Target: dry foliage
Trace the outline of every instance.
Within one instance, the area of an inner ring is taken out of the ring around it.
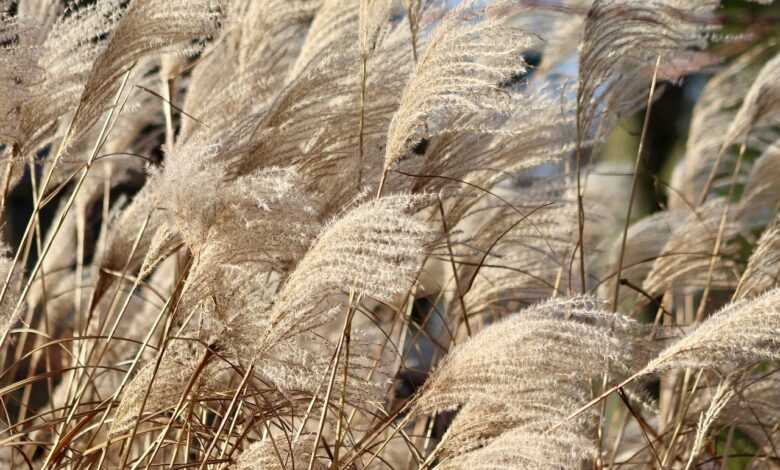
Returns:
[[[726,468],[738,446],[749,468],[778,468],[780,328],[780,189],[780,57],[777,45],[760,30],[740,38],[718,33],[722,5],[716,0],[464,0],[456,6],[436,0],[19,0],[0,2],[0,143],[2,151],[0,215],[8,228],[19,211],[11,192],[25,190],[33,212],[19,234],[0,245],[0,358],[0,467],[15,469],[187,468],[214,469],[505,469]],[[595,173],[601,146],[623,117],[655,102],[665,86],[699,71],[712,75],[693,108],[688,143],[668,183],[668,205],[642,218],[621,217],[635,205],[634,190],[602,187]]]

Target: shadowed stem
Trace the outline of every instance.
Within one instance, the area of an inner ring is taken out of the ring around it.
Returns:
[[[418,25],[419,20],[417,9],[413,3],[414,2],[408,2],[407,9],[407,14],[411,39],[411,43],[414,62],[416,65],[418,61],[417,39]]]
[[[148,461],[147,469],[151,468],[152,464],[164,441],[177,416],[181,412],[190,392],[195,385],[201,374],[215,354],[215,351],[210,347],[208,347],[196,369],[191,376],[184,390],[180,396],[177,404],[172,414],[165,427],[158,437],[155,445]],[[128,447],[122,460],[122,464],[120,468],[124,468],[128,457],[132,447],[132,441],[128,441]],[[140,420],[140,415],[136,422],[137,424]],[[148,392],[147,394],[145,398],[148,398]],[[150,384],[150,389],[153,384]],[[137,462],[140,464],[141,460]]]
[[[106,409],[99,424],[99,428],[103,425],[113,407],[114,402],[118,400],[139,362],[148,345],[151,340],[153,335],[160,323],[164,315],[169,309],[170,304],[175,296],[176,288],[167,299],[165,303],[160,310],[139,349],[136,353],[128,369],[124,374],[121,382],[111,397],[106,400]],[[111,443],[110,437],[107,442]]]
[[[709,299],[714,272],[716,262],[719,256],[729,212],[729,201],[733,198],[745,152],[746,152],[746,144],[744,141],[740,148],[738,156],[732,176],[730,187],[725,206],[722,212],[710,262],[708,268],[707,281],[704,292],[696,313],[695,321],[698,323],[702,321]]]
[[[355,312],[353,305],[355,298],[354,289],[350,294],[349,303],[349,307],[344,324],[334,357],[333,367],[332,367],[327,390],[324,399],[323,407],[312,451],[308,465],[308,470],[312,470],[316,456],[319,443],[321,439],[331,395],[333,391],[342,349],[344,348],[345,342],[349,341],[352,320]]]
[[[90,376],[89,369],[85,366],[82,376],[77,376],[75,371],[72,380],[68,387],[69,394],[71,389],[74,384],[78,384],[81,377],[85,377],[83,384],[78,386],[74,397],[74,401],[61,427],[63,431],[60,435],[65,435],[64,431],[73,419],[84,395],[98,371],[94,370]],[[99,365],[108,349],[132,297],[133,293],[138,287],[140,282],[140,278],[136,277],[133,285],[123,305],[122,309],[118,314],[112,326],[107,338],[105,347],[101,349],[94,363]],[[151,212],[144,222],[135,240],[126,264],[123,270],[122,279],[118,282],[122,282],[129,263],[138,247],[138,245],[148,224]],[[82,362],[86,365],[89,364],[97,346],[96,344],[86,353],[85,349],[88,347],[84,341],[79,349],[76,359],[77,361],[84,355]],[[102,337],[103,329],[103,325],[97,335]],[[87,334],[88,324],[84,326],[84,333]],[[61,439],[58,439],[55,449],[59,444]]]
[[[254,370],[254,361],[252,361],[241,381],[231,401],[217,430],[213,439],[204,454],[203,460],[198,470],[205,470],[209,456],[215,447],[222,432],[232,412],[233,408],[236,404],[241,391],[244,389],[248,379]]]
[[[361,79],[360,108],[359,127],[358,159],[357,178],[357,187],[359,191],[362,184],[364,155],[364,139],[365,117],[365,110],[367,82],[367,65],[368,57],[366,54],[362,54],[361,60],[362,64]]]
[[[452,273],[460,306],[462,311],[463,320],[468,337],[472,337],[472,330],[469,323],[468,314],[464,299],[465,292],[462,290],[457,268],[455,264],[455,257],[452,248],[449,229],[447,225],[446,218],[441,198],[437,196],[438,200],[438,206],[441,218],[449,256]],[[457,333],[457,324],[456,326],[456,335]]]
[[[110,111],[99,133],[94,147],[58,219],[54,222],[50,237],[35,264],[12,312],[11,317],[15,315],[26,301],[27,295],[42,266],[44,261],[56,238],[57,234],[62,227],[66,217],[74,203],[78,193],[84,183],[94,161],[103,145],[113,123],[115,123],[114,117],[117,112],[119,101],[129,80],[134,64],[125,74]],[[64,139],[52,166],[39,190],[38,199],[42,198],[53,174],[54,168],[61,157],[65,143]],[[34,206],[34,212],[29,221],[22,239],[23,241],[30,235],[30,231],[41,210],[40,199]],[[6,295],[9,282],[19,258],[20,249],[14,259],[14,264],[10,270],[0,293],[0,303]],[[0,339],[0,345],[4,344],[7,337],[7,330]],[[70,132],[70,128],[67,137]]]
[[[612,305],[612,311],[617,312],[619,300],[619,296],[621,284],[620,279],[624,261],[627,239],[627,234],[629,227],[638,185],[639,175],[643,151],[651,114],[653,101],[657,80],[658,72],[661,60],[661,55],[658,55],[655,65],[649,94],[648,101],[635,162],[634,167],[631,190],[628,205],[622,237],[621,246],[618,262],[617,273]]]
[[[122,455],[122,463],[121,468],[124,468],[129,456],[130,448],[137,432],[147,401],[151,392],[152,383],[155,379],[164,355],[168,347],[170,340],[170,333],[173,326],[174,313],[179,301],[181,298],[181,289],[187,277],[190,262],[189,260],[176,287],[171,294],[162,308],[157,321],[161,319],[164,312],[169,309],[171,310],[161,341],[161,345],[154,363],[154,368],[151,380],[150,385],[145,392],[139,411],[138,419],[135,420],[132,431],[128,440],[128,451]],[[128,371],[123,378],[123,382],[120,386],[120,390],[116,391],[116,397],[118,397],[130,377],[130,371]],[[136,355],[133,365],[134,366],[140,358],[143,352],[143,347]],[[145,340],[145,344],[150,340],[156,326],[148,332],[148,336]]]
[[[16,145],[12,143],[9,157],[6,164],[6,169],[3,178],[2,189],[0,192],[0,215],[4,215],[7,198],[10,187],[11,177],[13,173],[15,161],[17,157]]]

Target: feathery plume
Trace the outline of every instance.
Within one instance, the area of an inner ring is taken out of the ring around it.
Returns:
[[[21,6],[17,20],[6,16],[2,19],[3,37],[13,38],[11,48],[5,50],[2,56],[3,71],[0,75],[0,87],[5,91],[0,102],[0,140],[14,147],[21,162],[52,141],[58,121],[76,110],[81,95],[88,80],[93,63],[105,46],[104,38],[114,26],[122,9],[115,0],[98,0],[93,5],[68,11],[68,16],[60,8],[42,5]]]
[[[741,278],[740,283],[735,294],[735,298],[746,298],[753,297],[775,286],[780,279],[780,247],[780,226],[777,219],[774,223],[764,231],[756,244]]]
[[[673,368],[714,368],[725,369],[749,365],[759,361],[780,359],[780,348],[778,348],[778,331],[780,331],[780,289],[775,288],[757,297],[733,302],[711,316],[694,331],[665,349],[642,370],[643,374],[656,373]]]
[[[159,191],[159,197],[172,217],[172,223],[195,254],[207,245],[222,244],[226,253],[230,251],[232,259],[238,259],[240,252],[258,261],[261,254],[270,262],[279,263],[284,269],[301,257],[320,228],[319,220],[320,214],[316,196],[309,195],[298,171],[294,168],[269,167],[228,182],[224,176],[225,170],[218,165],[203,166],[195,157],[189,160],[175,158],[164,172],[165,182],[186,181],[187,187],[178,187],[172,184],[164,184]]]
[[[361,55],[366,61],[381,40],[382,31],[386,26],[388,22],[392,4],[391,0],[360,0],[359,19],[360,31],[359,40]]]
[[[591,297],[576,297],[568,299],[555,299],[532,306],[505,320],[486,328],[450,353],[425,386],[425,390],[416,405],[415,413],[438,411],[462,407],[468,414],[453,422],[454,447],[449,445],[447,434],[440,446],[450,458],[441,463],[448,468],[467,468],[470,464],[482,468],[503,464],[533,468],[575,468],[594,451],[589,435],[592,429],[588,419],[567,422],[552,435],[545,430],[565,420],[568,411],[575,409],[579,403],[587,401],[591,378],[605,374],[625,375],[630,371],[632,361],[641,360],[645,353],[628,338],[639,327],[631,321],[605,312],[601,303]],[[467,416],[472,420],[486,420],[503,427],[480,432],[479,423],[467,422]],[[573,347],[579,352],[575,357],[569,354]],[[472,430],[463,435],[454,432],[468,429]],[[472,436],[472,442],[465,441],[464,436]]]
[[[412,154],[409,159],[398,164],[402,171],[422,175],[443,176],[447,178],[415,178],[410,189],[415,192],[437,192],[447,186],[453,187],[453,181],[464,180],[481,187],[489,188],[508,177],[506,173],[484,170],[497,167],[505,168],[514,174],[529,171],[544,164],[554,164],[566,158],[575,148],[575,121],[573,97],[554,87],[530,88],[516,92],[508,90],[505,104],[512,109],[500,116],[492,115],[452,116],[450,120],[443,118],[439,123],[445,127],[462,128],[463,133],[451,130],[430,139],[424,154],[420,156]],[[472,131],[482,135],[475,139]]]
[[[721,198],[710,200],[697,211],[689,215],[683,223],[677,226],[654,262],[651,270],[645,279],[643,288],[649,295],[656,295],[671,289],[678,291],[704,288],[708,280],[709,269],[717,240],[723,211],[731,209],[727,202]],[[723,288],[736,286],[735,264],[732,257],[737,247],[730,243],[739,232],[739,225],[727,214],[726,224],[711,281],[713,286]]]
[[[158,209],[155,192],[161,179],[158,175],[152,175],[141,190],[137,193],[130,204],[119,213],[115,220],[108,224],[108,228],[102,248],[95,256],[95,268],[98,273],[93,297],[95,302],[99,301],[102,296],[114,281],[114,276],[104,274],[112,272],[121,272],[126,268],[129,273],[136,273],[141,267],[153,238],[165,220],[165,215]],[[147,227],[139,237],[139,231],[146,221]],[[138,238],[138,245],[135,251],[131,249]]]
[[[22,38],[27,44],[40,44],[45,38],[46,34],[63,13],[65,5],[59,0],[27,0],[18,2],[16,15],[22,22],[33,21],[37,22],[38,27],[28,31]],[[36,37],[30,33],[37,32],[40,36]]]
[[[130,3],[126,13],[116,25],[105,49],[95,61],[91,73],[82,93],[81,102],[74,118],[74,135],[78,136],[90,127],[103,113],[108,102],[116,93],[119,88],[120,78],[131,70],[137,61],[153,53],[177,53],[193,54],[191,42],[210,37],[218,29],[220,14],[212,0],[200,0],[181,2],[166,0],[137,0]]]
[[[710,179],[716,183],[722,178],[732,173],[735,163],[735,157],[727,148],[726,137],[730,128],[752,82],[758,72],[759,62],[767,51],[763,48],[756,48],[738,57],[734,62],[718,72],[708,81],[694,107],[684,156],[674,169],[670,185],[673,190],[669,194],[669,208],[677,210],[686,210],[698,204],[703,190]],[[716,184],[708,189],[718,189]]]
[[[186,110],[197,110],[196,119],[186,118],[182,120],[177,144],[185,144],[198,130],[213,137],[225,132],[235,123],[236,116],[244,116],[267,108],[274,96],[285,83],[288,73],[299,55],[309,27],[308,23],[323,3],[317,0],[275,0],[259,2],[245,1],[232,2],[224,20],[227,26],[223,27],[220,36],[209,44],[193,68],[182,107]],[[198,120],[205,119],[207,123]]]
[[[753,164],[745,182],[742,196],[738,204],[737,210],[735,215],[745,229],[752,229],[765,226],[775,217],[780,201],[780,189],[775,182],[780,175],[780,140],[768,147],[763,153]]]
[[[755,125],[764,119],[769,121],[765,124],[772,125],[777,124],[780,119],[780,86],[778,86],[778,78],[780,74],[780,53],[766,63],[756,77],[748,92],[740,109],[737,113],[726,137],[726,145],[743,141]]]
[[[710,15],[720,2],[712,0],[697,0],[690,2],[671,0],[638,1],[634,0],[595,0],[587,15],[583,37],[580,47],[579,74],[577,95],[578,127],[582,140],[589,134],[598,114],[606,112],[616,116],[637,106],[637,99],[643,99],[652,74],[651,68],[658,56],[667,58],[661,63],[668,64],[673,60],[689,57],[681,62],[688,66],[697,64],[692,58],[692,50],[702,48],[705,44],[705,34],[711,21]]]
[[[285,470],[293,468],[306,469],[310,458],[314,438],[310,435],[302,436],[291,443],[288,436],[276,436],[270,435],[265,439],[253,444],[240,454],[236,462],[236,470]],[[321,470],[327,467],[321,462],[315,459],[314,469]]]
[[[747,375],[734,384],[735,397],[726,406],[721,413],[718,424],[734,425],[738,430],[746,434],[752,442],[756,444],[770,454],[778,444],[777,434],[770,431],[778,425],[778,398],[779,384],[776,374],[769,375],[763,371]],[[706,401],[710,399],[709,395],[705,397]]]
[[[656,262],[665,251],[671,238],[680,226],[684,224],[687,218],[681,211],[662,211],[643,218],[633,223],[629,228],[626,240],[626,247],[623,268],[620,274],[621,280],[616,279],[620,240],[616,240],[610,253],[610,258],[605,270],[605,276],[612,276],[600,289],[605,296],[614,291],[614,283],[626,280],[635,286],[642,286],[653,269]],[[633,294],[626,293],[622,295],[623,299],[637,301],[642,294],[630,290]]]
[[[546,431],[531,425],[521,425],[504,433],[483,447],[459,457],[443,461],[436,468],[444,470],[488,470],[498,468],[520,468],[532,470],[551,470],[580,468],[584,461],[595,453],[595,447],[590,439],[583,436],[576,427],[565,424],[552,432]]]
[[[689,458],[685,468],[686,470],[690,468],[695,459],[704,447],[706,437],[710,429],[724,408],[735,394],[731,383],[724,381],[719,384],[712,397],[709,408],[700,416],[697,427],[693,446],[689,454]]]
[[[415,61],[417,60],[418,54],[417,47],[418,45],[417,40],[419,32],[420,22],[423,10],[423,0],[403,0],[403,4],[408,21],[411,37],[411,43]]]
[[[157,368],[155,359],[150,361],[140,369],[133,379],[129,382],[122,394],[120,403],[115,412],[110,431],[113,436],[126,432],[143,419],[142,412],[146,415],[154,415],[163,411],[171,410],[178,404],[183,393],[187,392],[186,388],[196,373],[198,375],[189,391],[189,397],[205,396],[210,393],[218,393],[225,390],[226,386],[220,387],[220,382],[225,381],[225,370],[214,361],[201,363],[202,352],[186,343],[177,340],[164,351]]]
[[[0,0],[0,198],[18,261],[0,255],[0,279],[16,264],[0,306],[4,338],[25,317],[2,353],[6,430],[15,454],[1,453],[0,461],[59,468],[182,465],[311,470],[365,467],[483,470],[502,468],[557,470],[647,463],[647,456],[681,468],[701,463],[707,443],[726,425],[755,443],[756,462],[777,452],[772,431],[780,422],[776,379],[762,365],[779,360],[780,290],[775,281],[780,241],[778,210],[778,52],[753,15],[721,15],[747,33],[711,53],[704,50],[717,26],[718,0],[468,0],[460,2],[408,0]],[[670,82],[721,59],[729,63],[709,81],[694,111],[685,157],[674,171],[669,206],[629,226],[619,274],[615,272],[614,230],[626,212],[613,209],[628,195],[604,179],[594,151],[620,117],[644,105],[651,76]],[[652,330],[587,295],[568,297],[573,292],[617,287],[614,282],[630,283],[637,301],[663,296],[673,314],[699,309],[695,326],[678,325],[682,337],[646,339]],[[629,383],[659,377],[659,406],[632,410]],[[19,189],[33,189],[33,216],[18,243],[18,177],[26,174]],[[712,316],[697,291],[732,293],[734,301]],[[598,404],[617,390],[631,413]],[[584,259],[576,280],[571,272],[577,253]],[[715,369],[705,374],[680,373],[679,368]],[[576,152],[577,188],[570,179]],[[727,378],[717,390],[710,377]],[[741,279],[741,262],[752,251]],[[773,222],[755,244],[758,230]]]
[[[149,246],[146,252],[144,261],[142,262],[139,274],[139,278],[145,278],[166,259],[182,246],[180,236],[166,224],[162,224],[157,229],[149,243]]]
[[[357,3],[361,0],[323,0],[323,4],[317,13],[309,29],[306,39],[298,57],[290,73],[290,78],[297,77],[307,68],[312,65],[313,61],[334,45],[347,41],[354,43],[358,42],[360,7]]]
[[[404,89],[399,107],[388,128],[384,166],[386,171],[408,156],[410,151],[425,138],[449,131],[491,133],[488,129],[475,128],[467,122],[475,115],[508,114],[510,108],[505,91],[500,89],[500,83],[514,74],[526,72],[526,65],[520,57],[521,52],[530,48],[536,42],[531,36],[510,26],[504,18],[489,16],[474,7],[474,2],[469,1],[458,6],[444,18],[433,33],[418,61],[414,75]],[[481,57],[487,59],[483,64],[474,59]],[[437,122],[444,122],[446,127],[439,129]]]
[[[398,195],[386,197],[362,204],[326,225],[285,282],[267,318],[262,321],[270,327],[256,342],[260,351],[279,340],[321,324],[333,308],[333,297],[352,291],[359,296],[363,295],[385,303],[395,302],[398,296],[408,291],[420,269],[428,246],[436,236],[436,232],[411,216],[426,199],[422,197]]]
[[[577,208],[575,189],[569,185],[550,182],[541,182],[503,196],[513,208],[502,203],[495,209],[496,203],[476,206],[465,215],[462,223],[455,226],[455,230],[464,233],[453,236],[454,242],[476,250],[468,259],[475,265],[481,261],[485,250],[490,250],[474,278],[471,288],[463,297],[470,316],[485,313],[511,312],[519,304],[531,304],[566,291],[575,280],[569,277],[569,263],[578,243],[576,218]],[[589,204],[587,216],[593,228],[604,222],[600,217],[604,211],[596,204]],[[601,239],[598,234],[590,232],[585,239],[586,247],[597,253],[596,248]],[[526,215],[518,215],[515,210],[528,211]],[[480,225],[474,217],[484,217]]]

